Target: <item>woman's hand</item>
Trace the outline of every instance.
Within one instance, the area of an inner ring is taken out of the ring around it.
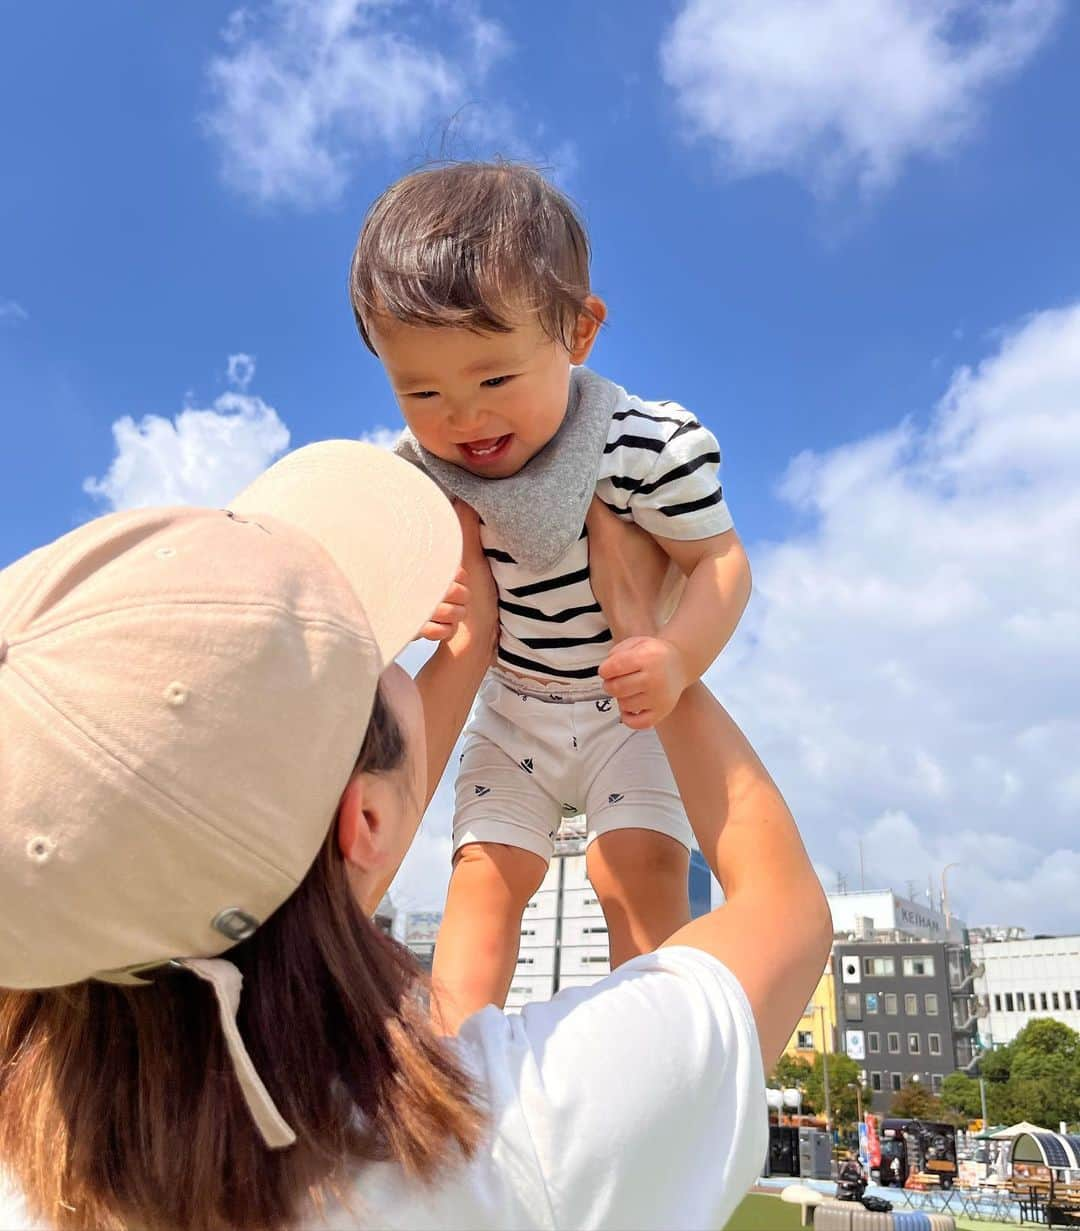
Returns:
[[[618,701],[622,722],[633,729],[649,729],[667,717],[693,679],[679,647],[658,635],[657,608],[670,565],[668,556],[649,534],[613,513],[595,496],[587,516],[591,585],[617,642],[598,670],[607,692]]]

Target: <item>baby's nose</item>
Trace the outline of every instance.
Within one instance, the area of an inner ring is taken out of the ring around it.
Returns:
[[[483,412],[478,408],[470,406],[459,406],[451,409],[450,422],[455,431],[469,437],[479,436],[484,422]]]

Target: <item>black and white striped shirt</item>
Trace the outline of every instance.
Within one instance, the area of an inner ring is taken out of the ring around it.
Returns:
[[[657,536],[679,540],[696,540],[720,534],[734,528],[719,481],[720,452],[715,436],[688,411],[674,402],[648,402],[626,394],[612,418],[595,491],[610,508]],[[587,680],[594,677],[610,646],[613,637],[590,587],[586,532],[550,571],[541,575],[516,562],[487,523],[481,526],[481,539],[498,588],[500,614],[499,663],[514,672],[548,679]]]

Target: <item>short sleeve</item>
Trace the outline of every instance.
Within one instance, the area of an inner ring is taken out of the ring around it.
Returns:
[[[650,533],[677,540],[696,540],[724,533],[734,528],[733,520],[724,498],[720,477],[721,453],[717,439],[711,431],[687,415],[686,420],[666,441],[649,473],[637,486],[630,499],[629,507],[635,521]]]
[[[520,1105],[547,1193],[554,1226],[568,1228],[722,1228],[762,1168],[767,1144],[767,1114],[758,1037],[747,999],[731,971],[708,955],[692,948],[672,947],[634,959],[593,987],[564,991],[547,1003],[527,1006],[518,1019],[508,1014],[520,1058],[515,1067]]]

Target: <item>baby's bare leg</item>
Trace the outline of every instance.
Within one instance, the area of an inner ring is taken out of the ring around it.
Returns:
[[[492,1003],[502,1008],[508,993],[518,955],[521,921],[525,906],[538,889],[546,872],[546,861],[530,851],[494,843],[468,843],[457,852],[450,882],[446,907],[437,942],[432,979],[434,994],[431,1013],[437,1029],[454,1035],[466,1017]]]
[[[644,829],[620,829],[601,833],[587,851],[587,872],[602,905],[609,932],[610,959],[612,970],[638,954],[652,951],[689,921],[688,883],[689,855],[684,845],[667,835]]]

